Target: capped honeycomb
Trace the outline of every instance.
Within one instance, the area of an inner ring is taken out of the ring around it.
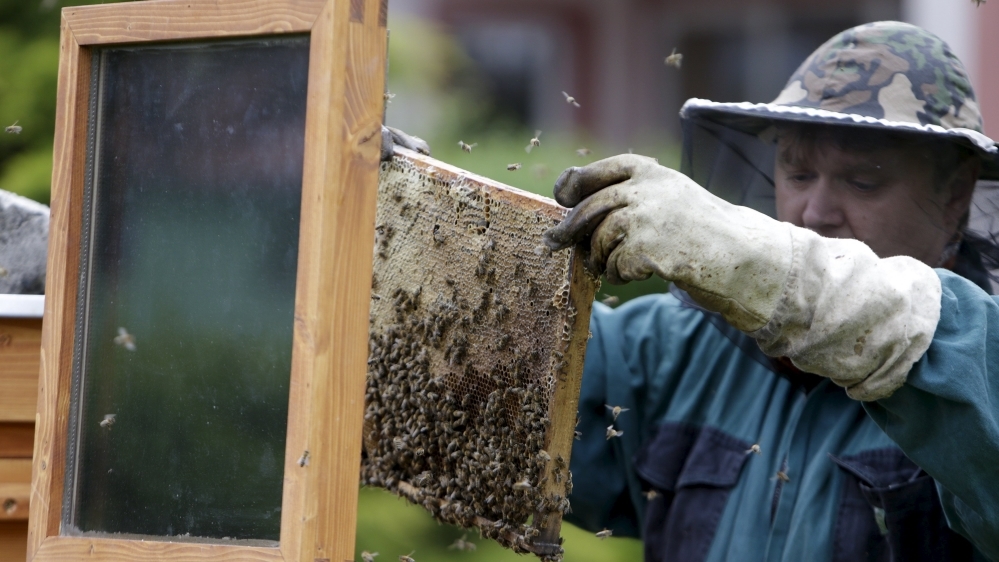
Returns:
[[[574,250],[551,253],[541,242],[543,232],[563,219],[567,211],[551,200],[491,181],[407,150],[397,149],[394,160],[382,164],[379,186],[371,302],[370,347],[363,442],[362,483],[390,490],[429,510],[439,521],[474,529],[516,551],[534,553],[548,561],[562,558],[560,529],[573,482],[567,466],[573,440],[590,309],[598,281],[586,272]]]

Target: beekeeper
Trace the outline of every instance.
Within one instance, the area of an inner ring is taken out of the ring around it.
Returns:
[[[589,249],[588,266],[616,283],[659,276],[675,283],[676,292],[633,300],[616,309],[594,304],[579,407],[581,440],[574,442],[571,468],[575,485],[568,519],[591,530],[643,537],[647,561],[781,560],[971,560],[975,556],[999,560],[999,303],[992,298],[984,261],[997,256],[990,241],[965,232],[976,181],[999,178],[995,143],[984,135],[981,115],[965,69],[943,41],[918,27],[893,21],[856,26],[831,38],[799,67],[775,101],[766,104],[722,103],[691,99],[681,109],[684,134],[683,175],[637,155],[623,155],[565,171],[555,186],[555,198],[573,211],[544,238],[554,250],[581,242]]]

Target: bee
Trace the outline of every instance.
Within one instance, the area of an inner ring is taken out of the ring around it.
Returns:
[[[477,146],[477,142],[470,145],[459,139],[458,145],[462,151],[467,153],[471,153],[473,148]]]
[[[543,164],[537,164],[532,167],[532,171],[534,176],[538,179],[542,179],[550,173],[550,169],[547,165],[542,163]]]
[[[113,339],[114,343],[123,347],[129,351],[136,351],[135,339],[134,335],[128,333],[124,327],[118,327],[118,335]]]
[[[387,104],[391,104],[395,96],[397,95],[389,91],[386,91],[383,95],[384,100]]]
[[[789,475],[783,471],[778,471],[774,479],[779,480],[786,483],[790,481]]]
[[[522,165],[521,163],[511,163],[513,164],[508,164],[506,168],[509,171],[516,171],[521,169]]]
[[[612,536],[613,534],[612,530],[606,529],[606,528],[601,531],[596,533],[595,536],[600,539],[603,540],[607,538]]]
[[[675,47],[670,54],[666,58],[664,63],[668,66],[672,66],[679,70],[681,67],[683,56],[681,53],[677,53]]]
[[[113,426],[116,420],[116,414],[106,414],[103,419],[99,424],[101,428],[104,428],[110,430],[111,426]]]
[[[581,432],[577,430],[577,431],[574,432],[574,439],[577,440],[581,440],[582,434]]]
[[[363,562],[374,562],[374,560],[379,554],[378,552],[374,552],[362,551],[361,556]]]
[[[612,412],[613,420],[616,421],[619,415],[624,412],[629,411],[629,409],[618,406],[611,406],[605,404],[605,407]]]
[[[536,129],[534,137],[531,138],[528,145],[525,148],[525,152],[530,153],[535,148],[541,146],[540,138],[542,131]]]
[[[448,548],[449,550],[470,551],[475,551],[477,547],[475,543],[465,540],[466,535],[464,533],[461,538],[455,540]]]
[[[972,0],[972,2],[974,2],[976,6],[976,8],[981,6],[982,4],[986,2],[986,0]]]
[[[416,561],[412,558],[412,554],[415,553],[415,550],[408,555],[400,555],[399,558],[399,562],[414,562]]]
[[[656,490],[652,489],[649,490],[642,493],[646,498],[646,499],[650,501],[659,496],[659,494]]]
[[[620,302],[620,298],[614,295],[610,295],[601,300],[602,303],[608,306],[613,307],[617,306]]]
[[[300,467],[304,467],[309,465],[310,459],[310,452],[307,450],[305,450],[302,455],[297,462]]]
[[[573,105],[578,108],[582,106],[577,102],[575,98],[564,91],[562,91],[563,96],[564,96],[567,103],[571,105]]]
[[[17,125],[18,121],[16,121],[11,125],[5,127],[5,132],[9,134],[20,134],[22,130],[22,127]]]
[[[624,432],[622,431],[616,431],[612,425],[607,427],[606,434],[606,439],[609,440],[613,438],[622,436]]]
[[[9,270],[5,269],[7,268],[0,267],[0,277],[7,277],[9,274]]]
[[[539,457],[546,462],[551,461],[551,458],[549,454],[543,449],[541,449],[538,454]]]
[[[746,452],[747,455],[750,454],[754,453],[758,455],[761,455],[761,449],[759,444],[754,444]]]
[[[532,487],[529,481],[525,477],[525,479],[515,483],[512,485],[513,490],[530,490]]]
[[[592,152],[590,149],[585,147],[581,147],[575,151],[578,156],[582,157],[589,156]]]

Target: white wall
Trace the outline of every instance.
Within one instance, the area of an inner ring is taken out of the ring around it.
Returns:
[[[978,8],[972,0],[902,0],[901,13],[904,21],[917,25],[937,35],[945,41],[964,64],[968,71],[973,85],[977,85],[979,76],[978,37],[976,21]]]

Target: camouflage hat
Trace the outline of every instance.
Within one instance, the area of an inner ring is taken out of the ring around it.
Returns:
[[[681,118],[704,118],[755,133],[763,132],[775,120],[886,128],[946,138],[973,148],[986,160],[984,176],[999,175],[999,167],[992,162],[998,150],[994,141],[984,135],[982,117],[967,73],[962,63],[940,38],[916,26],[900,22],[887,21],[861,25],[837,34],[809,56],[792,76],[779,96],[770,104],[719,103],[695,99],[689,100],[681,110]]]

